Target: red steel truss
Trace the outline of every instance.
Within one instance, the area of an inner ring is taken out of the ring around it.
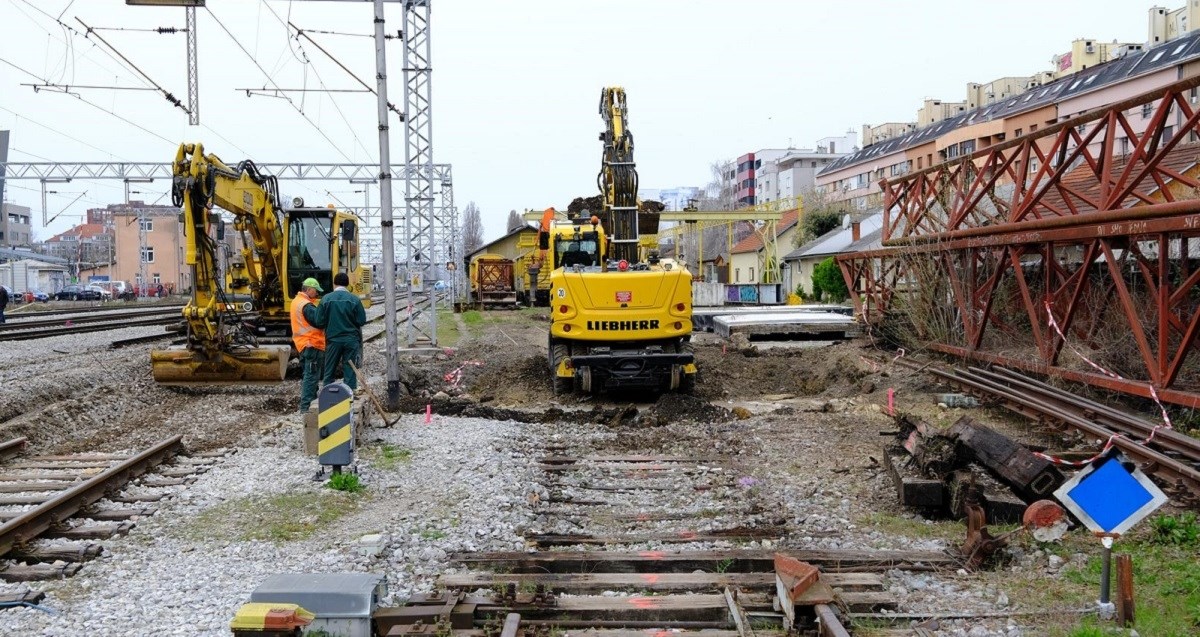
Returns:
[[[887,313],[938,351],[1090,383],[1100,387],[1200,408],[1200,142],[1200,110],[1193,109],[1189,92],[1200,85],[1200,76],[1058,124],[882,185],[885,195],[884,248],[838,257],[857,312],[864,320],[878,325]]]

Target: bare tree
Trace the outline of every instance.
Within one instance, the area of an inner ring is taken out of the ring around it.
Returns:
[[[508,216],[506,227],[509,231],[522,226],[525,222],[520,213],[519,213],[515,209],[511,210]]]
[[[483,237],[484,231],[480,211],[475,202],[471,201],[466,206],[463,213],[462,238],[464,254],[470,254],[482,246],[484,241]]]
[[[696,203],[697,210],[732,210],[738,207],[736,201],[735,166],[732,160],[717,160],[710,163],[710,180],[702,190],[702,195]]]

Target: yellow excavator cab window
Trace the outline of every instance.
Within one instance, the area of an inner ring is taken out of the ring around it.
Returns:
[[[598,246],[596,240],[560,240],[556,246],[556,267],[571,267],[576,265],[588,267],[599,265]]]

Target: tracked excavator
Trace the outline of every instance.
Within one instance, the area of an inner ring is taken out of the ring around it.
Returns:
[[[548,356],[555,393],[619,391],[626,389],[690,392],[694,387],[697,370],[690,341],[692,328],[691,275],[684,265],[657,256],[639,236],[638,179],[633,154],[633,138],[628,128],[626,96],[622,87],[607,87],[602,90],[599,110],[606,127],[599,137],[603,144],[602,165],[597,179],[603,208],[592,216],[581,215],[570,221],[556,221],[553,209],[547,210],[539,228],[539,244],[547,267],[553,267],[550,276],[551,319]]]
[[[283,380],[293,351],[288,304],[306,278],[316,278],[324,290],[332,290],[333,273],[341,270],[350,276],[349,290],[368,302],[369,271],[359,263],[357,243],[359,221],[357,216],[331,208],[305,207],[300,199],[293,200],[294,207],[285,209],[280,202],[276,177],[264,174],[249,159],[230,167],[214,154],[205,154],[202,144],[180,144],[173,165],[172,203],[180,208],[185,240],[185,264],[190,268],[193,292],[182,313],[187,327],[187,344],[151,352],[152,373],[157,382],[168,385],[273,383]],[[217,272],[219,249],[226,225],[214,208],[222,209],[233,216],[234,229],[240,234],[242,247],[237,269],[227,278]]]

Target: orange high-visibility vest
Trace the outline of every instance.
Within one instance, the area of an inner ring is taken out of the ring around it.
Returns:
[[[298,352],[302,352],[309,347],[314,347],[320,350],[325,351],[325,335],[323,331],[312,326],[305,318],[303,312],[304,307],[312,302],[307,295],[301,292],[293,300],[290,311],[293,336],[293,341]]]

